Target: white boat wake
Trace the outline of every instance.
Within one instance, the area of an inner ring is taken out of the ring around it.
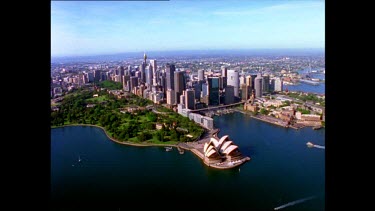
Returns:
[[[315,145],[313,146],[316,148],[325,149],[325,146]]]
[[[277,207],[275,208],[274,209],[274,210],[278,210],[286,207],[291,206],[307,201],[312,199],[316,197],[314,196],[310,196],[312,197],[308,197],[294,201],[288,203]]]

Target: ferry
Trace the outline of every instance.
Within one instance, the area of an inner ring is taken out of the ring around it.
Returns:
[[[165,147],[165,150],[168,151],[172,151],[173,148],[171,147]]]
[[[314,147],[314,144],[310,143],[312,142],[308,142],[306,143],[308,147]]]

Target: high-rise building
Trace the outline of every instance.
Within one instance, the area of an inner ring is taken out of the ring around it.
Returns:
[[[220,104],[219,86],[219,77],[208,77],[208,105],[211,106],[215,106]]]
[[[202,98],[208,95],[208,91],[209,87],[208,88],[208,83],[203,83],[201,87],[202,87],[202,91],[201,96]]]
[[[97,82],[99,81],[101,77],[100,78],[101,72],[100,70],[94,70],[94,81]]]
[[[153,83],[152,85],[153,82],[152,79],[153,81],[153,77],[152,66],[150,65],[148,66],[147,66],[145,71],[146,75],[146,83],[148,87],[152,87]]]
[[[238,70],[228,70],[227,73],[227,85],[230,85],[234,87],[234,96],[238,97],[239,95],[239,74]]]
[[[227,77],[227,67],[223,66],[221,68],[222,73],[221,74],[222,77]]]
[[[269,93],[270,89],[269,88],[270,80],[269,75],[265,75],[264,74],[262,83],[263,85],[263,91],[261,92],[265,93]]]
[[[180,97],[179,104],[180,104],[184,105],[185,108],[185,91],[184,89],[182,96],[181,94]]]
[[[234,91],[234,86],[233,86],[230,85],[226,86],[224,90],[225,92],[224,103],[225,105],[232,104],[235,102]]]
[[[250,86],[249,86],[245,84],[241,85],[241,99],[245,101],[249,99],[251,93],[251,89]]]
[[[158,79],[157,68],[157,61],[155,60],[150,60],[150,64],[152,68],[153,75],[153,79],[152,82],[153,80],[153,85],[155,85],[156,87]]]
[[[198,81],[203,81],[204,79],[204,69],[200,69],[199,71],[198,69]]]
[[[134,87],[138,86],[138,77],[134,76],[131,76],[130,79],[130,90],[131,92],[134,88]]]
[[[142,83],[146,83],[146,75],[145,71],[146,67],[146,63],[143,61],[139,69],[140,69],[141,77],[141,81]],[[129,74],[130,76],[130,71]]]
[[[251,86],[254,91],[255,88],[255,78],[258,76],[256,74],[252,74],[251,77]]]
[[[173,64],[168,64],[167,62],[166,67],[166,89],[169,89],[174,90],[174,81],[175,65]]]
[[[240,84],[239,82],[240,88],[241,86],[241,85],[245,84],[245,76],[243,75],[239,77]]]
[[[199,100],[200,99],[202,87],[202,82],[204,81],[199,81],[193,84],[193,85],[195,93],[195,99]]]
[[[283,91],[283,82],[282,78],[279,77],[275,79],[275,91]]]
[[[261,74],[257,74],[259,75],[255,78],[255,95],[257,98],[262,97],[262,89],[263,87],[262,82],[263,78],[262,78]]]
[[[271,79],[270,82],[270,92],[274,92],[275,90],[275,79]]]
[[[186,88],[185,71],[176,71],[178,72],[174,72],[174,89],[177,102],[177,104],[179,104],[180,98],[180,96]]]
[[[184,96],[185,94],[185,108],[193,110],[195,109],[195,91],[191,89],[186,89]]]
[[[250,87],[252,88],[252,83],[251,76],[249,75],[245,77],[245,84]]]
[[[166,93],[167,99],[167,103],[168,105],[172,105],[176,104],[175,95],[175,94],[174,90],[170,89],[167,89]]]
[[[130,76],[128,75],[124,75],[123,77],[122,75],[122,79],[123,83],[122,81],[123,86],[123,90],[126,91],[130,92],[131,91],[130,88],[130,81],[129,83],[130,79]]]
[[[225,89],[225,88],[227,85],[227,77],[223,76],[220,76],[219,79],[219,89],[221,90]]]

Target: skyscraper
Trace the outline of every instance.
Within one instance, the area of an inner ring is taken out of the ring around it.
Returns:
[[[145,71],[146,75],[146,83],[148,86],[148,88],[152,87],[153,79],[153,75],[152,66],[150,65],[148,66],[147,66]]]
[[[263,85],[263,91],[261,92],[265,93],[267,93],[271,90],[269,88],[270,80],[269,75],[265,75],[264,74],[262,83]]]
[[[176,104],[175,95],[175,94],[174,90],[170,89],[167,89],[166,93],[167,97],[167,104],[172,105]]]
[[[232,104],[235,102],[234,99],[234,87],[230,85],[225,88],[225,92],[224,103],[225,105]]]
[[[222,74],[221,72],[221,76],[226,77],[227,77],[227,67],[223,66],[221,68]]]
[[[227,73],[227,85],[230,85],[234,87],[234,96],[238,97],[239,95],[239,74],[238,70],[228,70]]]
[[[209,77],[208,80],[208,96],[209,94],[208,101],[208,105],[211,106],[219,105],[220,104],[219,91],[219,77]]]
[[[185,94],[185,108],[194,110],[195,108],[195,91],[191,89],[186,89]]]
[[[283,91],[283,80],[279,77],[275,79],[275,91]]]
[[[169,89],[174,90],[174,81],[175,65],[173,64],[168,64],[167,62],[166,67],[166,89]]]
[[[199,71],[198,69],[198,81],[203,81],[204,79],[204,69],[200,69]]]
[[[255,95],[257,98],[262,97],[262,87],[263,89],[262,82],[263,78],[262,78],[261,74],[257,74],[259,75],[255,78]]]
[[[186,88],[185,71],[176,71],[178,72],[174,72],[174,87],[175,95],[177,102],[177,104],[180,103],[180,96],[182,93]]]
[[[157,61],[155,60],[150,60],[150,64],[152,68],[153,76],[152,85],[156,86],[158,81],[157,66]]]

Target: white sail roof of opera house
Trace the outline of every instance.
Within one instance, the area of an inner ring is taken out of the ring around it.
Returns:
[[[220,151],[221,152],[223,152],[227,147],[233,143],[232,141],[227,141],[221,146]]]
[[[222,153],[227,154],[228,154],[232,152],[234,150],[238,148],[238,146],[236,145],[232,145],[230,146]]]
[[[221,137],[218,143],[220,147],[224,142],[225,141],[228,139],[229,139],[229,135],[227,135],[223,136],[222,139]]]

